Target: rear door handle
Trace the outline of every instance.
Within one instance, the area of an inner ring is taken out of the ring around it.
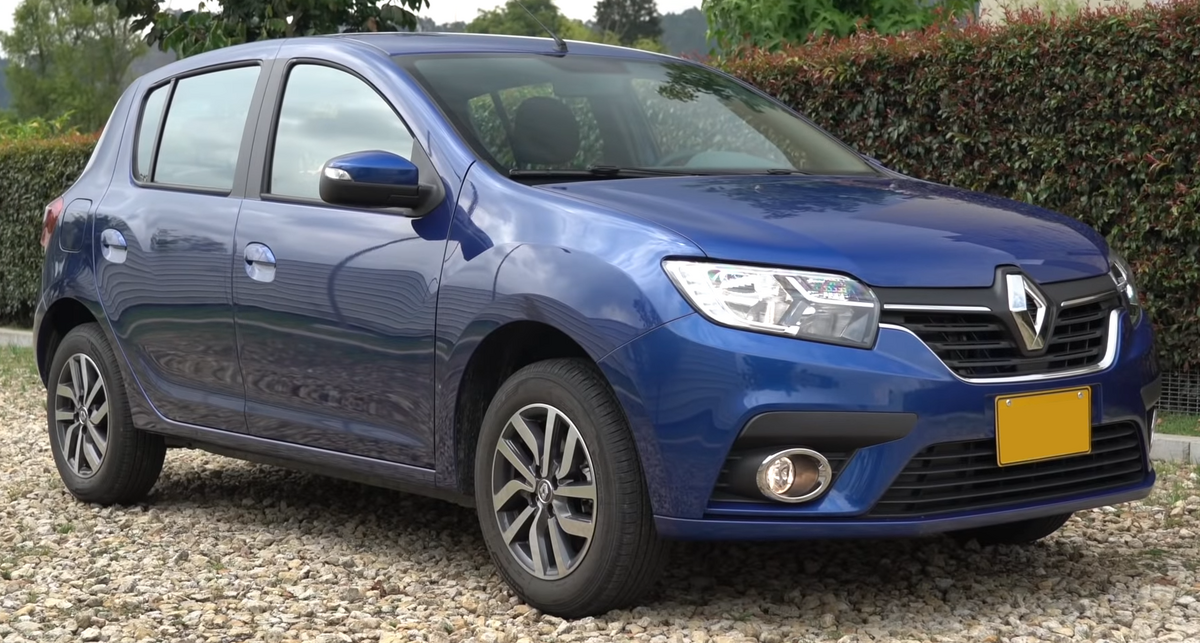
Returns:
[[[270,248],[263,244],[252,242],[246,246],[244,254],[246,264],[245,268],[248,275],[252,279],[266,283],[273,281],[276,267],[276,259]]]
[[[104,259],[113,263],[121,264],[126,260],[127,254],[127,243],[122,233],[115,229],[107,228],[101,234],[101,254]]]

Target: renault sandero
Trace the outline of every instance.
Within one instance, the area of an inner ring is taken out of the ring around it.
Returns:
[[[356,33],[254,42],[188,57],[137,78],[120,97],[83,173],[44,212],[45,265],[34,331],[53,457],[67,490],[82,502],[123,505],[148,501],[169,448],[190,448],[423,494],[473,508],[496,570],[520,599],[547,613],[573,618],[636,604],[661,570],[671,541],[917,537],[938,534],[1012,546],[1050,536],[1076,512],[1143,499],[1156,481],[1149,453],[1160,389],[1153,334],[1131,266],[1092,228],[1041,207],[907,177],[852,149],[776,99],[707,65],[644,51],[548,38],[422,33]]]

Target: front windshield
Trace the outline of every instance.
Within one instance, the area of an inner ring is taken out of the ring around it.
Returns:
[[[396,56],[454,123],[459,132],[482,158],[502,173],[516,175],[520,170],[575,171],[607,167],[660,170],[666,173],[755,173],[773,171],[847,175],[875,174],[875,170],[855,153],[756,92],[700,66],[679,61],[604,57],[570,54],[561,57],[535,54],[483,55]]]

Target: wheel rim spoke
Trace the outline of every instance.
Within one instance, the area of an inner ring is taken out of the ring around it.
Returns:
[[[100,466],[103,454],[99,452],[96,446],[89,440],[85,440],[81,438],[80,442],[81,446],[80,450],[90,470],[94,472],[98,470]]]
[[[76,474],[82,474],[83,446],[83,431],[81,425],[77,425],[77,427],[73,434],[73,454],[74,470]]]
[[[78,423],[73,423],[60,431],[60,448],[64,456],[70,461],[73,455],[75,447],[74,444],[76,430],[81,428]]]
[[[493,502],[498,511],[507,506],[510,500],[518,494],[522,492],[531,494],[535,491],[530,484],[520,480],[511,480],[497,493],[494,495]]]
[[[528,541],[530,555],[535,573],[539,575],[545,575],[547,564],[544,538],[547,534],[547,522],[544,507],[538,507],[530,526]]]
[[[569,498],[596,501],[596,492],[595,485],[589,482],[583,482],[559,486],[556,490],[554,495],[564,498]]]
[[[95,448],[98,455],[101,458],[107,453],[107,438],[101,435],[98,429],[93,425],[89,425],[87,428],[89,438],[92,444]]]
[[[593,463],[583,436],[571,419],[559,409],[546,404],[532,404],[517,411],[505,424],[495,448],[491,476],[493,509],[504,542],[517,562],[536,577],[551,580],[565,577],[578,568],[589,548],[595,532],[595,512],[599,491],[595,480]]]
[[[564,532],[573,536],[590,539],[594,532],[594,525],[590,519],[584,519],[568,513],[557,515],[558,521]]]
[[[93,424],[98,424],[104,420],[107,416],[108,408],[108,402],[106,399],[95,411],[90,414],[89,421]]]
[[[55,414],[55,418],[57,422],[72,422],[75,420],[76,414],[69,410],[58,409]]]
[[[541,476],[545,477],[549,475],[553,460],[553,449],[556,435],[555,430],[559,415],[556,409],[548,408],[545,420],[545,430],[543,438],[543,452],[540,464],[540,472]]]
[[[85,408],[90,408],[98,394],[103,390],[103,380],[97,375],[96,380],[87,394],[84,403]]]
[[[534,434],[532,429],[518,413],[509,421],[516,432],[524,442],[533,458],[533,466],[539,466],[540,450],[537,438]]]
[[[66,384],[60,383],[57,387],[56,391],[58,396],[69,399],[74,402],[75,396],[74,392],[70,386]]]
[[[71,359],[69,363],[71,382],[71,386],[74,400],[78,401],[82,399],[83,395],[83,389],[81,384],[80,363],[81,360],[76,356]]]
[[[556,517],[549,520],[548,529],[555,566],[557,571],[560,576],[565,576],[570,570],[570,557],[567,550],[568,546],[566,542],[566,537]]]
[[[497,448],[500,454],[511,464],[518,474],[527,480],[530,485],[534,484],[536,479],[533,468],[520,456],[512,450],[511,446],[506,441],[502,439]]]
[[[562,479],[569,475],[575,464],[576,451],[581,441],[581,436],[576,428],[573,425],[567,434],[562,453],[562,460],[556,472],[556,478]]]

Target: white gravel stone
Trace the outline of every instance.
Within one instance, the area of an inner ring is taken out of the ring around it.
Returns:
[[[515,599],[498,577],[479,536],[473,512],[436,501],[187,451],[171,451],[162,477],[149,502],[135,507],[98,508],[73,501],[58,480],[47,444],[42,392],[33,382],[0,381],[0,641],[109,642],[113,643],[263,641],[270,642],[507,643],[636,641],[640,643],[929,642],[1008,643],[1054,641],[1129,642],[1200,641],[1200,544],[1200,505],[1195,468],[1159,465],[1159,487],[1147,502],[1080,513],[1058,534],[1030,548],[962,548],[942,539],[863,543],[827,542],[792,544],[690,544],[682,546],[659,587],[640,607],[573,622],[544,615]]]

